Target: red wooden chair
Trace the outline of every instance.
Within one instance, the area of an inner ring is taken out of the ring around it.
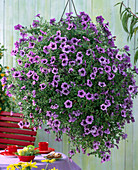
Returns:
[[[13,113],[13,115],[9,114],[11,113],[9,112],[2,111],[1,113],[0,111],[0,149],[4,149],[8,146],[6,145],[18,145],[19,148],[23,148],[25,146],[30,145],[34,145],[36,134],[38,132],[34,131],[33,132],[33,128],[29,128],[25,127],[22,129],[19,127],[18,123],[24,119],[22,117],[23,115],[19,113]]]

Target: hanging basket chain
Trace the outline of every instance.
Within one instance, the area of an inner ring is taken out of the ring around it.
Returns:
[[[70,1],[70,0],[68,0],[63,11],[60,21],[61,21],[65,12],[68,5]],[[77,17],[77,11],[74,3],[73,0],[71,0],[72,4],[73,4],[73,7],[76,15]]]
[[[71,0],[73,5],[76,16],[77,16],[77,11],[73,0]]]

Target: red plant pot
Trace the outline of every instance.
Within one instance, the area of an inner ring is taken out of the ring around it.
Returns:
[[[18,155],[19,160],[25,162],[29,162],[35,158],[35,155],[31,156],[20,156]]]

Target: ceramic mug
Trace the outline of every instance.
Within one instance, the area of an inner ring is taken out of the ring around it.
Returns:
[[[7,151],[11,153],[16,152],[17,152],[18,146],[16,145],[11,145],[7,146],[7,148],[5,150],[6,153]]]
[[[39,150],[42,151],[47,151],[48,149],[48,142],[40,142],[38,143],[39,145]]]

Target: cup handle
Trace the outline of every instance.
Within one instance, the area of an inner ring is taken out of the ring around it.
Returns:
[[[6,147],[5,151],[6,153],[8,149]]]

